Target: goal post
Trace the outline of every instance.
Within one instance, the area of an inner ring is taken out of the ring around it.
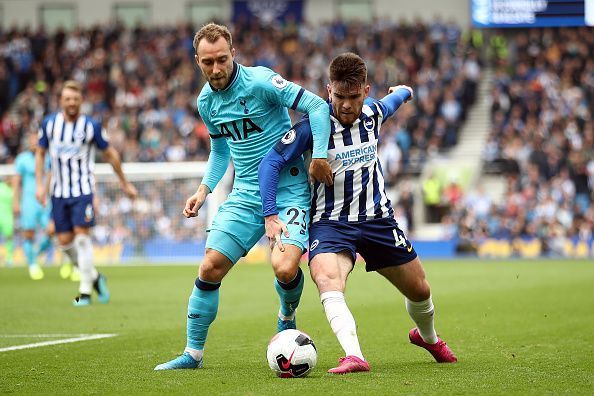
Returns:
[[[153,162],[149,163],[123,163],[123,170],[127,177],[136,187],[139,194],[134,203],[123,194],[119,181],[109,164],[97,163],[94,168],[95,180],[95,201],[96,225],[92,231],[95,261],[99,264],[112,263],[166,263],[199,262],[203,255],[207,227],[215,216],[220,205],[226,198],[231,188],[233,171],[231,165],[221,181],[207,199],[197,218],[187,219],[181,214],[186,201],[197,189],[206,171],[206,162]],[[8,182],[15,173],[14,165],[0,165],[0,179]],[[15,218],[17,247],[21,246],[21,236],[18,218]],[[0,251],[3,247],[4,242],[0,242]],[[16,260],[21,255],[17,251]]]

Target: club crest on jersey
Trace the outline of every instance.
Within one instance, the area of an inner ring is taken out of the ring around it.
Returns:
[[[287,145],[295,141],[296,135],[296,131],[293,129],[292,129],[286,133],[281,140],[282,143],[286,145]]]
[[[85,132],[83,131],[84,130],[78,129],[74,131],[73,136],[75,140],[83,140],[85,135]]]
[[[249,109],[247,107],[247,103],[246,99],[240,99],[239,101],[240,107],[241,105],[244,109],[244,114],[248,114],[249,113]]]
[[[375,120],[372,118],[368,118],[364,120],[363,123],[365,130],[369,132],[373,130],[375,126]]]
[[[276,75],[272,77],[271,82],[276,88],[281,89],[287,86],[287,81],[279,75]]]

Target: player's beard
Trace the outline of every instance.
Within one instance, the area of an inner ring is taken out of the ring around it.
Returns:
[[[214,88],[219,89],[224,89],[227,85],[229,81],[229,74],[227,73],[224,73],[217,77],[219,78],[213,78],[213,76],[210,77],[209,82]]]
[[[73,120],[77,119],[80,111],[80,108],[76,106],[69,106],[65,108],[65,112],[68,119]]]

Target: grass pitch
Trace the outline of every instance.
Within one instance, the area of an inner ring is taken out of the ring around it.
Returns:
[[[594,393],[594,261],[491,261],[466,260],[462,261],[426,261],[425,267],[433,289],[438,333],[447,341],[459,358],[459,364],[437,365],[428,353],[408,342],[407,335],[412,323],[406,313],[402,296],[377,274],[368,274],[358,267],[350,276],[346,298],[356,319],[363,352],[371,365],[372,372],[333,377],[325,371],[335,365],[342,352],[327,322],[313,284],[308,277],[298,316],[298,327],[311,335],[318,349],[318,365],[306,379],[279,379],[268,369],[265,354],[267,342],[274,333],[278,308],[271,269],[266,265],[238,265],[223,282],[218,316],[209,333],[204,368],[200,370],[153,372],[154,366],[178,355],[185,345],[186,304],[197,270],[190,266],[104,267],[113,296],[111,304],[79,308],[70,306],[77,284],[60,280],[56,268],[46,269],[45,280],[37,282],[30,281],[24,269],[0,269],[0,348],[49,340],[28,335],[118,333],[117,337],[5,352],[0,352],[0,394],[253,394],[491,394]]]

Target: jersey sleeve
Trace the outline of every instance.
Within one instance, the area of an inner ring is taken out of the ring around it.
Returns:
[[[209,131],[211,149],[210,151],[204,176],[201,183],[207,186],[210,190],[212,192],[224,175],[228,167],[230,159],[230,151],[225,138],[222,134],[217,133],[216,127],[211,123],[205,111],[201,111],[199,99],[197,105],[203,121]]]
[[[38,132],[38,145],[46,150],[49,146],[49,142],[47,130],[48,125],[49,121],[49,117],[45,117],[41,124],[41,125]]]
[[[93,140],[96,146],[101,150],[105,150],[109,146],[107,134],[106,130],[102,126],[100,122],[94,120],[92,121],[93,131]]]
[[[281,170],[290,162],[298,158],[306,151],[312,149],[312,133],[308,121],[304,120],[295,125],[291,130],[286,133],[283,137],[266,155],[262,160],[258,169],[258,175],[262,204],[263,216],[278,214],[278,210],[276,205],[277,189]]]
[[[329,108],[326,102],[320,97],[292,82],[286,80],[281,76],[272,71],[259,82],[259,87],[266,101],[308,114],[313,135],[313,149],[312,158],[326,158],[328,141],[330,136],[330,129]]]
[[[400,88],[389,94],[375,103],[380,107],[383,117],[384,121],[394,114],[398,108],[402,105],[403,102],[411,97],[411,93],[408,89]]]

